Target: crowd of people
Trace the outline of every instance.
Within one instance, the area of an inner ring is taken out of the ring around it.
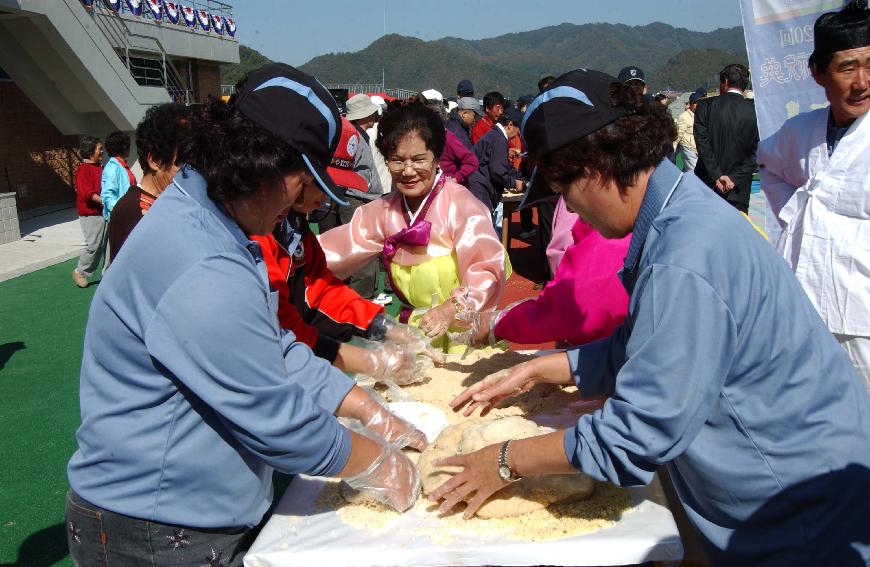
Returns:
[[[67,537],[73,561],[85,567],[105,557],[119,564],[239,565],[272,501],[271,471],[337,477],[399,511],[408,510],[420,495],[419,473],[402,449],[424,450],[426,437],[356,382],[353,376],[408,385],[451,354],[505,340],[528,343],[555,341],[565,350],[530,360],[457,393],[451,407],[469,417],[543,383],[577,386],[580,396],[606,397],[601,408],[550,434],[498,444],[435,463],[458,471],[429,497],[446,514],[462,503],[469,518],[487,498],[523,476],[580,472],[619,486],[645,485],[662,469],[714,565],[866,565],[870,543],[870,347],[869,168],[870,13],[860,1],[818,18],[810,67],[831,106],[792,118],[777,134],[760,143],[746,67],[728,64],[720,74],[719,97],[696,91],[676,123],[659,99],[649,96],[643,70],[629,65],[616,77],[583,68],[540,80],[539,94],[510,100],[495,90],[477,100],[471,80],[461,79],[454,98],[432,90],[381,107],[364,93],[350,98],[343,117],[332,95],[313,77],[285,64],[269,64],[247,75],[228,102],[213,99],[196,109],[170,103],[150,109],[134,134],[143,176],[137,181],[127,163],[131,139],[121,132],[82,140],[76,185],[82,229],[88,242],[72,278],[82,288],[96,272],[108,240],[104,274],[90,307],[80,378],[81,424],[68,470]],[[506,229],[500,210],[504,193],[523,194],[523,239],[535,236],[552,278],[536,297],[503,307],[503,294],[512,266],[497,232]],[[755,169],[785,231],[774,247],[745,218]],[[377,285],[379,271],[400,304],[397,318],[386,315]]]

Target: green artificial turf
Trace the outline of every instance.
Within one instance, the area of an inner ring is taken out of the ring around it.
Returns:
[[[77,260],[71,260],[0,284],[0,407],[0,453],[3,465],[0,469],[0,565],[44,566],[69,564],[63,520],[65,495],[67,490],[66,464],[75,448],[74,434],[79,422],[78,389],[82,346],[88,308],[97,285],[81,290],[73,284],[70,274]]]

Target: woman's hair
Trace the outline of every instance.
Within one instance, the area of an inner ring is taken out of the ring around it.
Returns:
[[[87,135],[80,136],[79,145],[79,155],[81,160],[89,159],[91,158],[98,144],[100,144],[100,140],[95,137]]]
[[[208,185],[208,194],[211,199],[221,202],[231,202],[240,197],[258,192],[263,182],[270,184],[279,182],[283,176],[301,170],[305,167],[300,154],[281,138],[244,116],[232,103],[227,103],[210,96],[198,114],[191,121],[190,134],[183,145],[179,160],[190,165],[204,177]]]
[[[129,135],[121,131],[114,131],[107,136],[104,145],[105,151],[109,157],[125,156],[129,153],[130,145],[130,139]]]
[[[427,149],[433,152],[436,159],[440,158],[444,148],[446,135],[444,124],[437,112],[420,103],[415,102],[396,108],[387,110],[380,120],[375,145],[384,157],[388,159],[395,151],[400,141],[410,133],[415,132],[422,138]]]
[[[620,189],[625,189],[634,183],[639,173],[656,166],[673,150],[673,142],[676,138],[676,126],[666,107],[656,102],[649,102],[629,84],[613,83],[610,88],[611,104],[627,107],[633,113],[618,119],[588,135],[573,141],[542,156],[538,163],[538,172],[546,181],[562,186],[568,185],[588,172],[598,172],[605,181],[614,180]]]
[[[148,162],[148,156],[163,167],[170,165],[173,161],[178,164],[178,150],[189,134],[190,126],[190,110],[187,106],[176,103],[166,103],[148,109],[143,119],[138,125],[136,131],[136,143],[141,165],[143,172],[148,173],[152,171]]]
[[[443,125],[446,127],[446,124],[449,117],[446,108],[442,102],[437,100],[430,100],[426,102],[426,106],[432,110],[438,115],[441,120]]]

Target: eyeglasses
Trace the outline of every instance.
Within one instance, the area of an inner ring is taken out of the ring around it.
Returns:
[[[432,166],[435,159],[425,158],[423,159],[407,159],[403,160],[395,159],[391,159],[387,161],[387,166],[390,171],[396,173],[404,172],[407,167],[411,167],[414,171],[428,171]]]

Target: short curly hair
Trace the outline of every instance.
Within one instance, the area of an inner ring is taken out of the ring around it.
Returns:
[[[549,152],[539,158],[538,173],[547,182],[564,187],[588,173],[599,173],[605,181],[614,180],[621,191],[633,185],[640,173],[659,164],[673,150],[673,143],[676,138],[676,127],[666,107],[659,103],[645,100],[644,96],[629,85],[614,82],[610,87],[611,104],[628,107],[633,113],[622,117],[594,132]]]
[[[104,144],[104,148],[108,156],[111,157],[127,156],[129,152],[131,143],[130,137],[126,132],[120,131],[114,131],[107,136]]]
[[[422,138],[427,149],[433,152],[436,160],[441,157],[445,144],[446,136],[444,124],[438,112],[419,102],[415,102],[392,109],[387,110],[381,118],[379,123],[377,137],[375,141],[376,147],[387,160],[394,153],[400,141],[408,134],[415,132]]]
[[[80,137],[79,144],[79,155],[82,160],[90,159],[93,155],[97,147],[102,142],[94,136],[84,135]]]
[[[187,106],[176,103],[165,103],[148,109],[143,119],[138,125],[136,131],[136,144],[141,166],[144,173],[153,172],[148,162],[149,157],[159,165],[165,167],[178,162],[177,156],[179,148],[189,134],[191,110]]]
[[[211,96],[191,120],[190,132],[182,146],[181,161],[191,166],[203,176],[208,184],[207,191],[210,199],[224,203],[231,202],[241,197],[258,192],[264,182],[270,185],[277,183],[283,176],[303,170],[305,166],[299,153],[281,138],[246,117],[231,103],[227,103]]]

